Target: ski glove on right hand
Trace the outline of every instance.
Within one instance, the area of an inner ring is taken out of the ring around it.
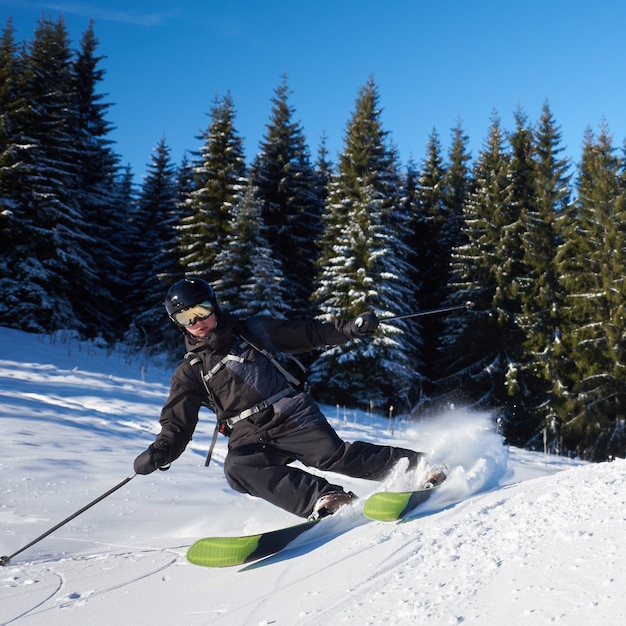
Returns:
[[[356,317],[351,321],[343,325],[342,332],[349,338],[361,338],[373,334],[379,325],[379,321],[376,315],[372,312],[367,311],[361,314]]]
[[[134,461],[134,470],[136,474],[146,475],[151,473],[157,469],[170,469],[166,466],[171,462],[172,458],[171,450],[167,444],[159,443],[149,445],[148,449],[141,453]]]

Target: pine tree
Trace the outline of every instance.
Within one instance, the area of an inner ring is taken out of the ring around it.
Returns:
[[[511,323],[509,310],[500,307],[505,306],[503,288],[508,280],[506,269],[510,261],[501,257],[504,249],[500,244],[501,231],[507,226],[510,199],[509,176],[509,157],[505,150],[504,139],[499,117],[494,113],[486,142],[473,169],[474,188],[466,201],[463,237],[467,241],[453,251],[451,269],[451,304],[460,304],[470,301],[474,303],[474,310],[445,318],[446,331],[442,335],[441,377],[437,383],[444,401],[471,403],[487,407],[500,406],[506,403],[505,382],[508,365],[504,328]]]
[[[564,221],[562,232],[564,240],[558,256],[561,283],[566,292],[561,339],[574,369],[568,372],[570,403],[560,415],[563,422],[562,433],[566,447],[576,446],[578,454],[592,460],[604,460],[610,455],[624,456],[626,449],[626,387],[624,373],[626,350],[626,332],[624,267],[626,263],[626,191],[621,180],[622,162],[616,155],[608,129],[603,125],[597,141],[589,130],[585,136],[577,186],[578,197],[575,206]]]
[[[77,124],[71,66],[72,55],[64,22],[42,19],[38,24],[33,38],[20,57],[19,89],[21,94],[19,121],[11,131],[12,180],[20,183],[8,190],[13,218],[20,226],[19,239],[12,248],[6,261],[12,273],[0,279],[3,302],[0,311],[0,322],[25,330],[38,332],[64,328],[83,330],[84,326],[77,317],[73,308],[74,285],[90,281],[93,277],[85,217],[76,194],[79,169],[79,153],[75,145]]]
[[[309,151],[300,125],[292,121],[293,110],[288,101],[289,91],[285,76],[272,99],[272,115],[258,154],[251,169],[252,181],[263,204],[263,218],[267,228],[267,239],[275,257],[283,267],[287,298],[293,316],[308,316],[312,312],[310,301],[315,273],[315,264],[318,253],[315,243],[321,231],[321,220],[323,189],[310,161]]]
[[[194,175],[194,170],[193,166],[189,161],[187,155],[184,155],[178,168],[176,185],[177,193],[177,202],[183,210],[183,205],[185,205],[187,200],[191,195],[195,188]]]
[[[200,275],[211,283],[219,278],[214,268],[216,258],[224,246],[229,229],[233,206],[238,202],[246,187],[246,168],[243,150],[243,143],[234,126],[235,112],[232,97],[228,94],[220,100],[215,100],[210,114],[211,120],[209,127],[203,134],[204,143],[201,150],[199,163],[194,167],[194,187],[185,203],[184,214],[179,230],[180,261],[187,274]]]
[[[408,161],[402,183],[402,196],[399,200],[397,213],[402,222],[396,232],[402,244],[397,249],[405,249],[404,257],[405,267],[403,279],[410,290],[410,301],[412,305],[407,301],[404,306],[405,313],[418,311],[422,306],[419,299],[422,293],[423,283],[421,273],[423,269],[421,259],[431,243],[423,239],[423,232],[426,221],[422,213],[422,207],[419,197],[418,173],[412,160]],[[394,326],[401,324],[401,331],[407,333],[408,339],[406,343],[407,357],[413,362],[413,370],[420,374],[406,399],[413,413],[424,413],[431,399],[428,354],[424,358],[426,340],[424,334],[423,318],[412,318],[405,320],[393,322]]]
[[[360,91],[355,111],[347,127],[344,151],[339,156],[338,170],[329,188],[328,207],[324,217],[325,229],[320,241],[319,274],[314,298],[324,320],[349,319],[369,308],[382,317],[401,313],[412,308],[414,287],[405,280],[408,270],[406,249],[403,245],[405,214],[398,215],[402,193],[395,148],[390,146],[380,120],[379,95],[371,78]],[[408,408],[410,394],[420,379],[413,356],[420,338],[403,323],[384,324],[384,319],[377,333],[365,346],[356,346],[351,342],[325,350],[313,366],[311,380],[317,393],[326,401],[345,403],[353,406],[362,404],[364,397],[363,390],[367,390],[366,400],[374,402],[379,408],[390,402],[396,407]]]
[[[216,269],[220,276],[214,285],[221,304],[227,309],[243,318],[255,315],[269,315],[275,317],[284,317],[287,309],[284,299],[282,268],[275,260],[264,233],[261,204],[256,197],[254,187],[250,184],[240,203],[234,206],[232,220],[224,245],[216,260]]]
[[[328,187],[332,179],[333,171],[333,164],[329,157],[326,145],[327,139],[325,134],[323,133],[318,151],[317,160],[315,166],[315,172],[318,181],[317,186],[320,192],[320,200],[323,207],[325,205],[328,193]]]
[[[419,285],[416,284],[416,295],[420,310],[437,308],[443,305],[446,299],[449,276],[450,252],[449,243],[446,239],[446,230],[450,217],[449,208],[446,202],[445,189],[446,170],[441,153],[440,141],[437,133],[434,129],[429,138],[426,150],[427,155],[417,176],[417,185],[416,189],[417,205],[416,219],[412,229],[411,243],[415,254],[415,261]],[[425,363],[425,372],[429,378],[434,374],[432,368],[443,325],[443,318],[439,316],[426,316],[421,321],[421,333],[424,339],[422,357]]]
[[[122,265],[120,279],[114,282],[112,296],[112,301],[116,306],[114,325],[116,329],[116,335],[120,340],[128,329],[129,319],[126,305],[119,305],[130,301],[130,293],[133,288],[131,282],[135,269],[136,252],[141,240],[141,235],[137,230],[137,195],[132,168],[128,165],[120,169],[116,178],[116,183],[111,201],[114,206],[112,214],[121,216],[117,227],[112,233],[112,247],[120,251],[120,258]]]
[[[509,441],[523,446],[537,432],[540,421],[537,416],[537,406],[544,400],[537,397],[535,386],[526,366],[530,357],[525,356],[523,346],[527,339],[527,327],[523,313],[535,287],[536,275],[533,270],[537,268],[527,262],[529,233],[540,234],[535,228],[538,212],[535,150],[533,132],[523,111],[519,109],[514,113],[516,128],[510,137],[510,156],[509,165],[510,197],[507,214],[503,223],[499,256],[499,264],[504,270],[498,289],[499,297],[495,302],[498,309],[506,314],[505,318],[501,315],[505,337],[504,345],[507,365],[505,382],[508,402],[505,429]]]
[[[453,305],[466,304],[462,299],[463,293],[455,293],[451,291],[452,264],[452,254],[467,244],[465,218],[465,209],[471,195],[475,190],[470,165],[471,157],[467,149],[469,138],[465,134],[459,121],[452,131],[452,141],[448,156],[448,164],[445,171],[443,182],[443,201],[446,207],[447,219],[442,227],[440,247],[447,252],[446,283],[444,289],[445,297],[442,301],[444,305]],[[434,396],[441,392],[437,381],[445,374],[445,370],[442,366],[442,354],[446,353],[448,342],[445,336],[448,320],[442,317],[436,330],[436,344],[431,357],[433,362],[429,364]]]
[[[121,249],[114,244],[117,231],[123,230],[130,210],[129,206],[116,202],[119,197],[116,189],[117,183],[118,158],[110,148],[111,141],[107,137],[112,129],[105,117],[110,105],[102,102],[102,96],[96,92],[97,84],[103,79],[104,71],[98,67],[102,58],[95,55],[98,43],[93,32],[92,22],[81,40],[79,51],[73,64],[73,74],[76,124],[74,145],[77,149],[78,167],[76,198],[79,203],[86,222],[86,233],[89,237],[87,250],[91,267],[89,280],[77,283],[72,293],[72,306],[88,335],[100,334],[111,340],[121,333],[117,318],[119,307],[113,296],[124,288],[125,282]]]
[[[180,349],[177,333],[173,325],[167,323],[163,306],[164,297],[169,285],[183,275],[178,263],[177,235],[176,228],[180,218],[176,182],[176,172],[170,158],[170,150],[164,138],[157,143],[138,201],[134,225],[136,253],[133,259],[135,270],[131,278],[132,287],[129,296],[129,305],[126,310],[131,325],[126,339],[137,345],[146,345],[149,337],[148,351],[165,351]]]
[[[15,40],[15,31],[10,19],[0,38],[0,284],[8,284],[13,274],[12,261],[9,256],[11,251],[21,246],[26,238],[21,220],[17,219],[16,210],[19,210],[16,201],[20,186],[19,177],[16,171],[18,164],[15,158],[16,149],[19,142],[20,116],[24,106],[19,82],[22,70],[23,57]],[[0,302],[0,318],[4,318],[8,311],[4,311],[4,305]]]
[[[529,423],[528,434],[542,426],[550,432],[551,445],[558,450],[558,441],[554,442],[553,437],[557,435],[556,404],[561,386],[557,365],[562,361],[562,345],[559,340],[562,293],[559,283],[556,262],[559,239],[556,223],[564,216],[569,205],[571,192],[568,160],[558,156],[564,150],[560,145],[561,136],[547,102],[543,106],[538,128],[534,134],[534,202],[529,204],[524,237],[525,261],[529,269],[528,279],[525,284],[522,308],[518,323],[524,332],[523,353],[519,376],[525,390],[525,408]]]
[[[444,248],[448,249],[448,277],[450,270],[450,256],[452,250],[466,243],[463,233],[464,223],[464,208],[469,196],[474,190],[474,185],[470,168],[471,156],[468,151],[469,138],[463,131],[460,121],[452,130],[452,141],[448,156],[448,162],[444,177],[444,201],[448,218],[443,227],[442,237]]]

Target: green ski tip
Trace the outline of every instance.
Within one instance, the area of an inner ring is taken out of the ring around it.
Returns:
[[[370,519],[377,521],[395,521],[400,519],[408,512],[412,510],[425,501],[436,491],[437,487],[405,492],[378,492],[369,497],[365,503],[363,511],[364,515]]]
[[[284,548],[297,537],[318,523],[322,518],[254,535],[226,537],[209,537],[198,540],[190,547],[187,553],[187,560],[196,565],[208,567],[227,567],[246,564],[276,553]]]
[[[380,521],[393,521],[398,519],[408,504],[412,492],[380,492],[369,497],[365,503],[363,511],[364,515],[370,519]]]
[[[233,566],[245,563],[250,555],[254,554],[258,547],[259,541],[262,535],[258,534],[244,537],[218,537],[206,538],[196,542],[189,549],[187,553],[187,558],[190,563],[203,566],[218,567],[226,567]]]

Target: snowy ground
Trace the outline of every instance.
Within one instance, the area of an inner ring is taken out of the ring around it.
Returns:
[[[397,423],[390,433],[386,421],[359,413],[326,407],[327,416],[344,438],[397,444],[424,450],[449,466],[452,475],[416,518],[400,524],[366,522],[354,509],[322,522],[285,552],[254,568],[203,569],[185,562],[186,548],[201,536],[258,532],[299,521],[288,513],[229,489],[222,474],[226,440],[220,439],[211,468],[204,468],[204,457],[213,428],[212,414],[205,412],[193,443],[170,471],[135,477],[119,490],[0,568],[0,625],[97,626],[125,623],[141,626],[222,624],[226,626],[354,624],[494,625],[587,624],[626,624],[626,483],[626,460],[594,465],[504,447],[486,416],[457,410],[426,423]],[[171,370],[140,367],[139,362],[61,336],[41,337],[0,328],[0,554],[9,556],[130,475],[134,457],[152,441]],[[359,480],[343,480],[343,485],[364,496],[381,486]],[[390,479],[390,487],[402,487],[402,474]]]

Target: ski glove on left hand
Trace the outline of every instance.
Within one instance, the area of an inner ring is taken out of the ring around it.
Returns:
[[[351,321],[343,325],[342,332],[349,338],[361,338],[373,334],[379,325],[379,321],[376,315],[372,312],[367,311],[361,314],[356,317]]]
[[[141,453],[134,461],[134,470],[136,474],[146,475],[154,472],[157,468],[162,469],[170,469],[163,466],[168,466],[172,459],[172,454],[168,444],[158,443],[149,445],[148,449]]]

